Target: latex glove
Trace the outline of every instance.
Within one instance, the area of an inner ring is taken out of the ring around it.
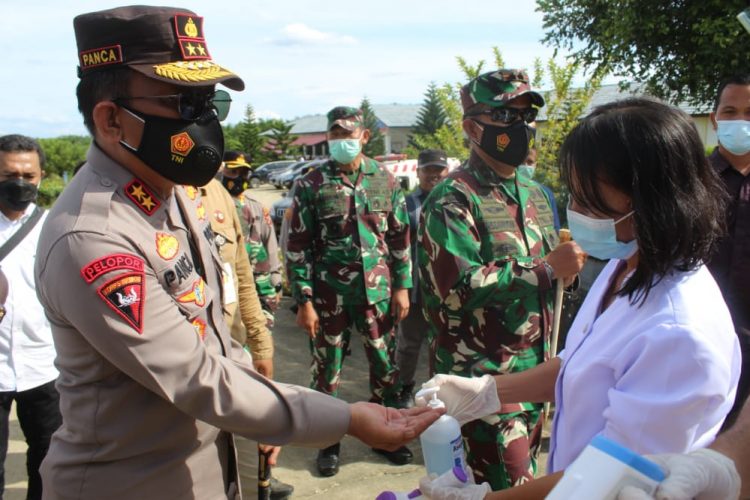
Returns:
[[[686,454],[665,454],[646,457],[662,466],[668,477],[659,485],[653,498],[660,500],[677,500],[686,499],[707,500],[733,500],[739,497],[741,481],[733,461],[721,453],[708,449],[702,449]],[[653,499],[650,495],[636,488],[629,487],[622,490],[617,500],[640,500]]]
[[[438,374],[422,385],[422,388],[439,387],[438,398],[446,405],[446,413],[457,419],[461,425],[500,411],[501,404],[498,397],[496,384],[493,376],[487,375],[480,377],[465,377],[450,375]],[[422,398],[417,398],[416,402],[418,406],[426,406],[426,401]]]
[[[431,500],[482,500],[492,490],[487,482],[476,485],[471,470],[467,470],[468,481],[465,483],[461,482],[454,474],[451,469],[440,476],[433,474],[424,477],[420,480],[419,489],[423,495]]]

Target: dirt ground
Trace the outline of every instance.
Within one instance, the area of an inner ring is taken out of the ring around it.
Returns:
[[[294,498],[359,499],[373,499],[383,490],[410,491],[417,487],[419,478],[425,473],[418,439],[409,445],[415,456],[414,463],[404,466],[394,466],[355,439],[347,437],[342,442],[340,474],[330,478],[318,477],[315,465],[317,450],[294,447],[283,448],[278,465],[274,470],[275,477],[295,486]],[[292,300],[285,298],[277,315],[276,326],[273,333],[276,348],[275,361],[276,380],[308,386],[310,357],[307,336],[295,326],[295,316],[289,310]],[[17,422],[12,414],[8,455],[6,462],[6,500],[23,500],[26,494],[25,443]],[[340,398],[351,402],[365,400],[369,397],[367,364],[362,343],[352,339],[352,355],[345,361],[340,392]],[[256,498],[257,470],[256,443],[240,439],[239,447],[244,498]],[[265,184],[255,191],[257,198],[268,207],[281,196],[281,191]],[[417,383],[427,380],[426,353],[424,347],[418,363]],[[544,453],[539,462],[547,461]]]

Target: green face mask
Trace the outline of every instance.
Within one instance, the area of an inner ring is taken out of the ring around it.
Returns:
[[[328,141],[329,152],[331,157],[337,162],[343,164],[350,164],[357,156],[361,151],[361,145],[359,139],[336,139]]]

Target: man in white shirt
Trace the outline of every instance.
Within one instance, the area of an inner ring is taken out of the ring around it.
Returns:
[[[34,203],[43,174],[44,154],[37,142],[30,138],[19,135],[0,136],[0,246],[1,265],[9,283],[8,297],[5,303],[6,314],[0,325],[0,500],[4,489],[4,465],[8,443],[8,423],[11,404],[15,400],[18,419],[28,444],[27,459],[28,486],[27,499],[42,499],[42,484],[38,469],[47,452],[52,434],[60,425],[59,397],[54,384],[59,372],[54,368],[55,351],[51,331],[42,307],[37,298],[34,277],[34,263],[38,241],[45,213]],[[28,232],[21,238],[12,238],[14,234]]]

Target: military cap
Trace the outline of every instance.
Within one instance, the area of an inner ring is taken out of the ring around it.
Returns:
[[[328,121],[327,126],[327,130],[330,130],[333,126],[337,125],[347,130],[351,131],[355,130],[359,127],[363,126],[363,114],[362,110],[357,108],[344,106],[337,106],[328,112],[327,117]]]
[[[244,83],[237,75],[212,61],[204,34],[203,18],[188,10],[179,8],[146,6],[126,6],[79,15],[73,20],[79,57],[78,74],[82,77],[94,71],[121,66],[126,66],[150,78],[184,86],[205,86],[220,82],[234,90],[244,90]]]
[[[443,150],[435,149],[427,149],[420,152],[418,156],[418,168],[430,166],[448,167],[447,158],[447,154]]]
[[[528,93],[534,106],[541,107],[545,104],[542,95],[532,90],[529,81],[526,71],[515,69],[499,69],[478,76],[462,87],[460,93],[462,106],[465,113],[475,106],[481,104],[492,107],[503,107],[512,100]]]
[[[244,154],[235,152],[226,152],[224,156],[224,168],[251,168],[251,166],[246,159]],[[226,154],[228,153],[235,153],[233,154]]]

